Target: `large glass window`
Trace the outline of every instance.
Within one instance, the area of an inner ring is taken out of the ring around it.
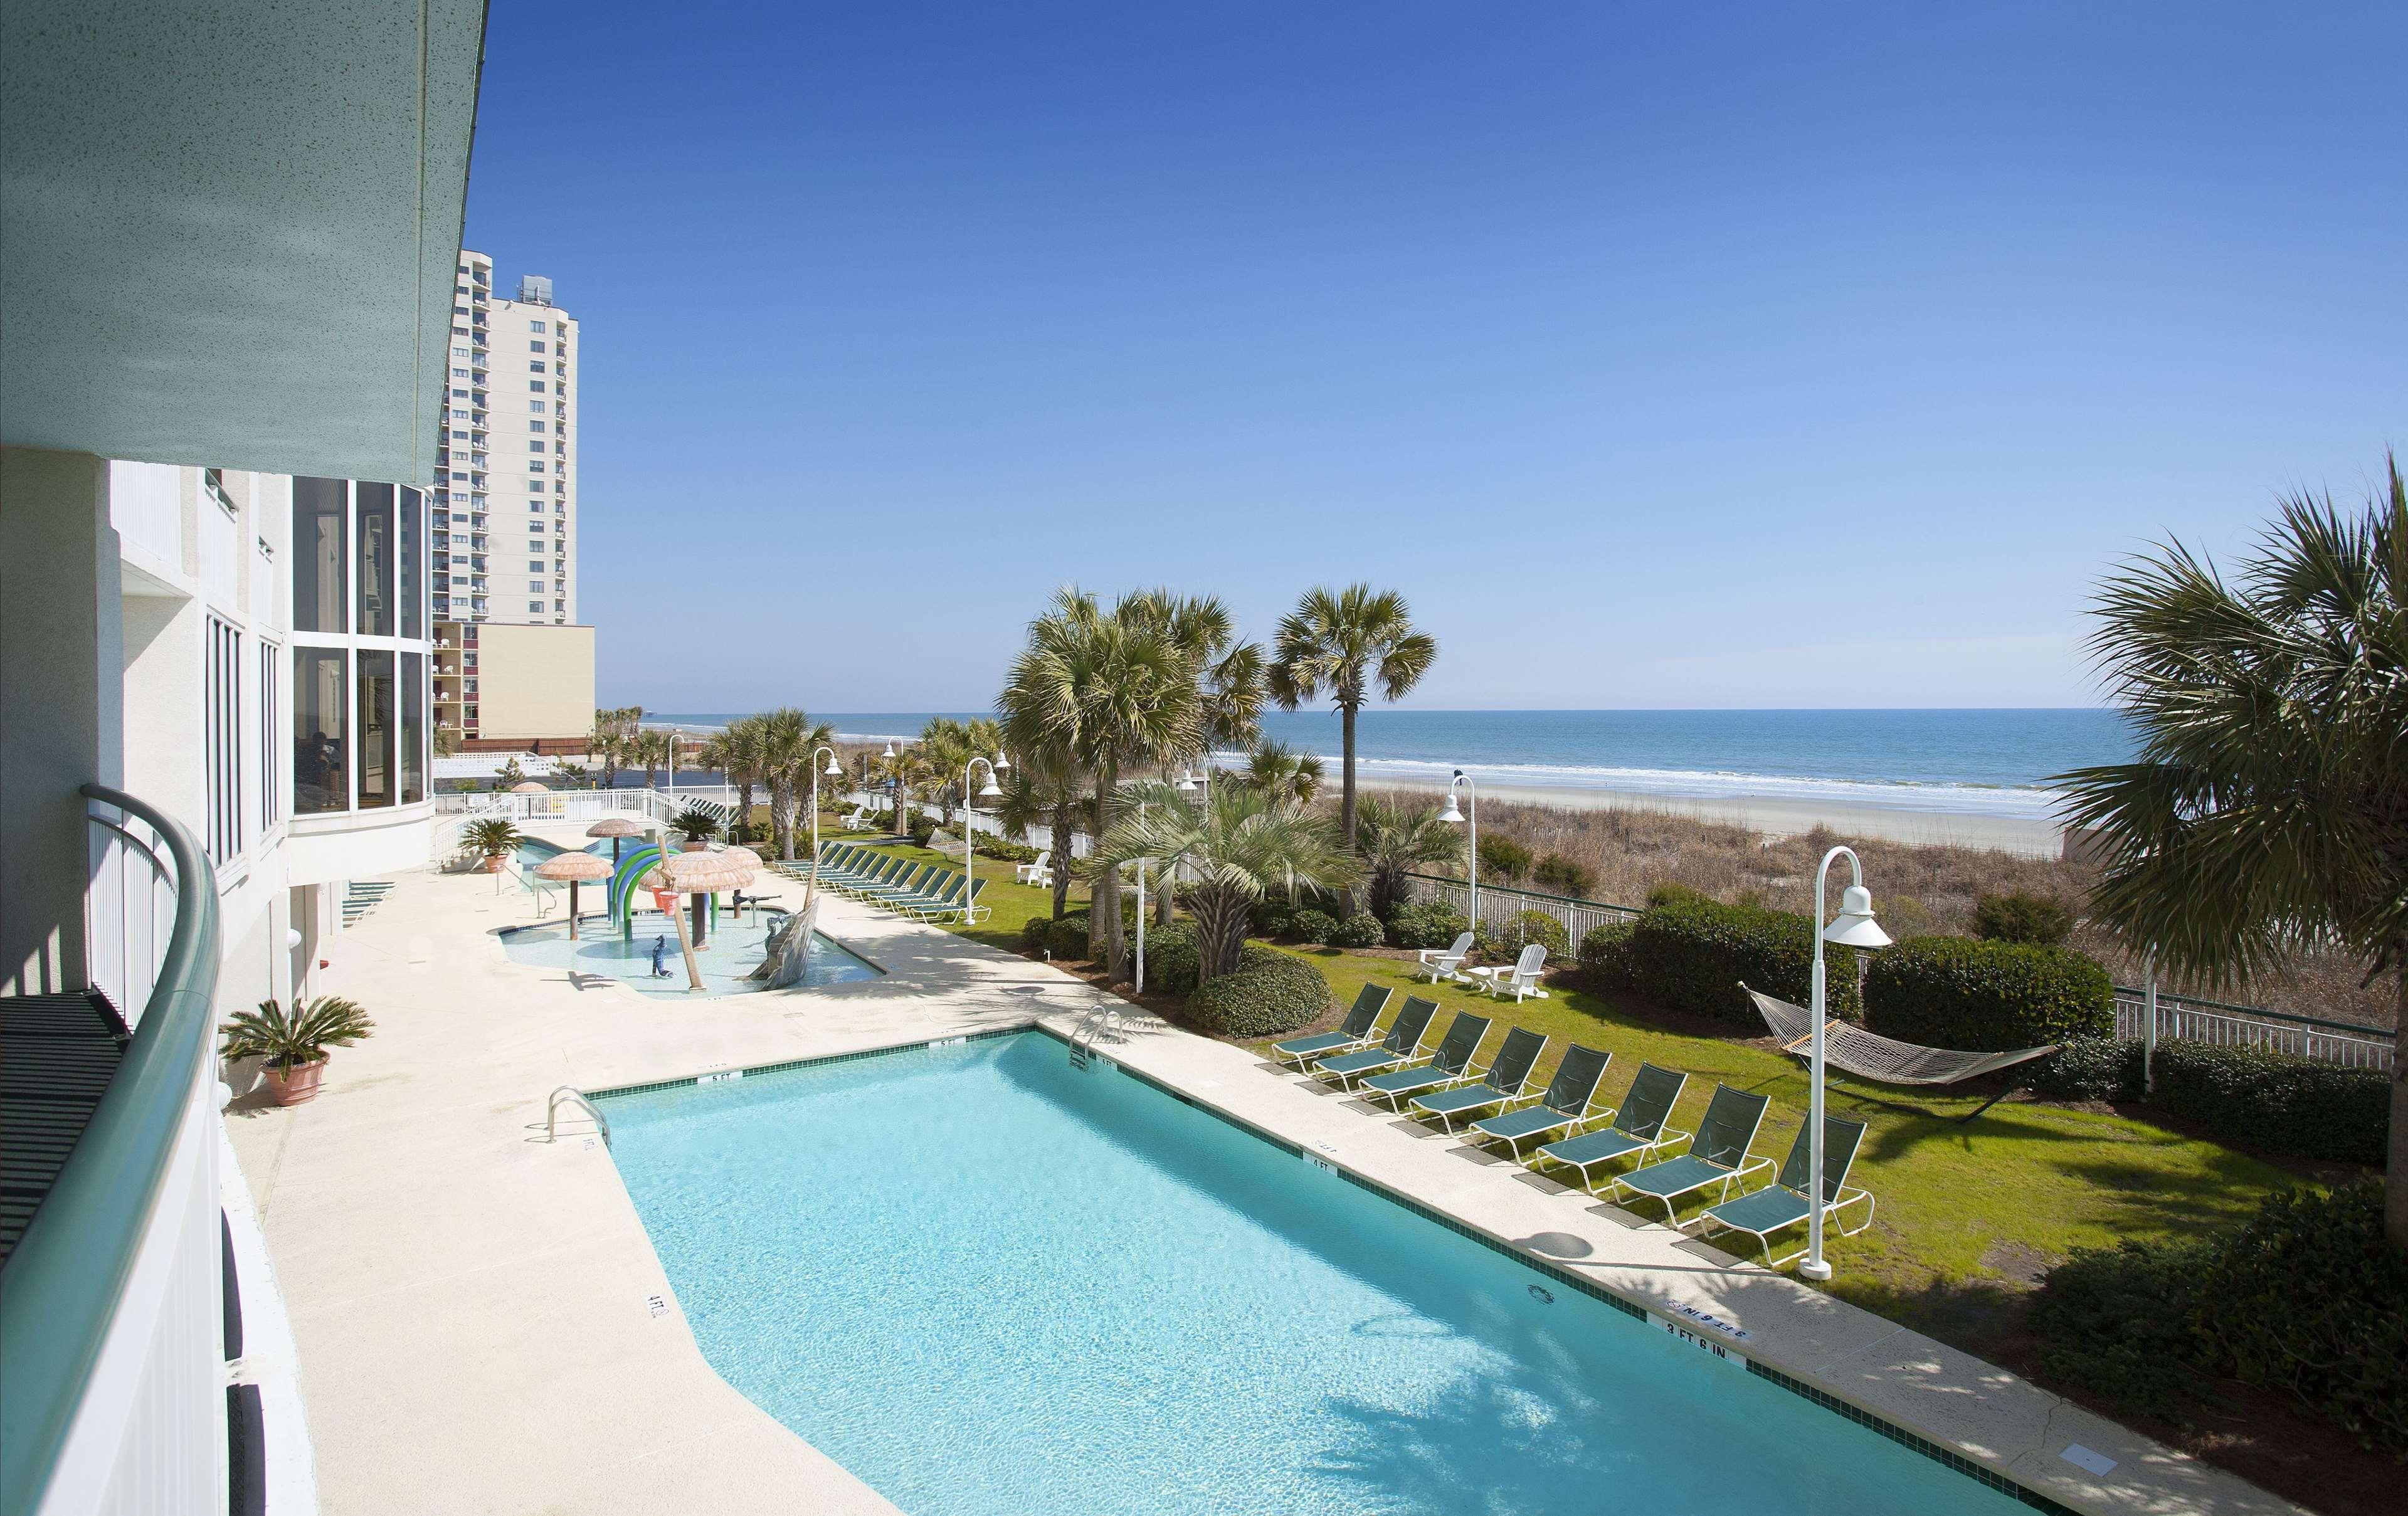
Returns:
[[[358,559],[356,576],[358,606],[354,630],[362,636],[394,636],[395,558],[394,488],[392,484],[356,483]]]
[[[389,807],[395,803],[397,750],[396,746],[394,654],[390,651],[363,650],[357,652],[357,685],[356,716],[359,730],[358,802],[359,808]]]
[[[350,805],[350,758],[345,714],[347,693],[345,651],[296,646],[294,664],[294,811],[300,814],[347,810]]]
[[[398,493],[399,636],[408,639],[423,638],[423,606],[426,593],[422,563],[426,544],[425,504],[420,491],[404,487]]]
[[[347,480],[295,477],[293,485],[294,514],[291,551],[294,566],[294,628],[306,632],[340,633],[348,631],[345,604]]]
[[[428,675],[425,656],[413,651],[401,654],[400,719],[401,804],[414,804],[425,798],[427,764],[426,751],[427,733],[425,716]]]

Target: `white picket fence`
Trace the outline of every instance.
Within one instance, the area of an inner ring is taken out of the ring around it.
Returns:
[[[2156,1040],[2191,1040],[2221,1046],[2243,1046],[2354,1067],[2388,1071],[2395,1065],[2392,1034],[2382,1028],[2185,998],[2159,992]],[[2146,1041],[2149,1030],[2146,991],[2119,985],[2115,990],[2117,1037]]]

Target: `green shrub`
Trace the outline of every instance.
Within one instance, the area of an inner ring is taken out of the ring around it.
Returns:
[[[1586,866],[1558,853],[1550,852],[1540,859],[1532,872],[1532,881],[1539,889],[1566,896],[1585,897],[1593,885],[1593,876]]]
[[[1038,915],[1025,920],[1020,933],[1023,950],[1032,951],[1047,948],[1050,944],[1050,934],[1054,922],[1049,916]]]
[[[2349,1067],[2259,1050],[2182,1041],[2160,1042],[2154,1059],[2154,1105],[2197,1124],[2219,1139],[2276,1153],[2378,1166],[2384,1163],[2389,1124],[2390,1076],[2383,1071]]]
[[[1632,932],[1626,954],[1631,989],[1660,1006],[1707,1016],[1761,1034],[1763,1023],[1739,983],[1800,1005],[1810,1003],[1814,929],[1807,917],[1749,906],[1725,906],[1686,889],[1658,886]],[[1833,946],[1827,951],[1828,1003],[1833,1013],[1854,1021],[1859,1014],[1855,950]]]
[[[1267,895],[1254,903],[1251,912],[1251,936],[1268,938],[1278,938],[1289,935],[1296,908],[1283,896]]]
[[[2408,1458],[2408,1256],[2389,1246],[2382,1232],[2383,1180],[2370,1178],[2333,1192],[2288,1191],[2273,1195],[2241,1227],[2197,1242],[2122,1245],[2114,1251],[2079,1250],[2046,1278],[2029,1316],[2045,1371],[2143,1411],[2177,1417],[2197,1396],[2199,1382],[2218,1376],[2289,1394],[2308,1412],[2340,1425],[2371,1448]]]
[[[1983,894],[1977,900],[1974,915],[1974,934],[1983,939],[2031,945],[2055,946],[2063,942],[2075,925],[2072,911],[2053,898],[2026,892]]]
[[[1243,950],[1238,969],[1204,983],[1187,1000],[1189,1017],[1206,1028],[1233,1037],[1254,1038],[1282,1035],[1312,1023],[1330,1009],[1331,994],[1327,980],[1316,965],[1294,955],[1251,944]]]
[[[2334,1192],[2287,1191],[2271,1197],[2245,1226],[2218,1241],[2200,1283],[2194,1325],[2206,1343],[2211,1366],[2252,1385],[2286,1392],[2304,1409],[2352,1432],[2363,1443],[2408,1459],[2408,1254],[2388,1244],[2382,1230],[2383,1182],[2370,1178]]]
[[[1559,965],[1570,955],[1570,932],[1559,920],[1549,912],[1534,909],[1522,911],[1507,922],[1494,926],[1484,924],[1475,942],[1484,957],[1516,957],[1526,944],[1535,941],[1546,945],[1549,961]]]
[[[1182,922],[1160,927],[1149,927],[1146,938],[1146,980],[1149,990],[1175,995],[1186,995],[1197,987],[1200,967],[1200,954],[1193,928]]]
[[[1050,923],[1047,940],[1047,946],[1052,957],[1057,960],[1083,961],[1088,957],[1090,917],[1085,911],[1067,914]]]
[[[1482,839],[1478,848],[1478,860],[1483,876],[1512,882],[1526,878],[1533,865],[1533,856],[1528,849],[1508,837],[1493,836]]]
[[[1330,946],[1350,949],[1361,949],[1380,946],[1384,938],[1384,926],[1379,918],[1368,912],[1356,914],[1339,923],[1327,940]]]
[[[1326,944],[1338,930],[1338,922],[1333,916],[1316,908],[1308,908],[1296,912],[1290,921],[1289,933],[1297,941],[1310,944]]]
[[[1448,947],[1469,925],[1466,918],[1442,905],[1433,903],[1399,908],[1389,921],[1389,941],[1398,948],[1412,950],[1440,949]]]
[[[1582,974],[1592,988],[1612,992],[1630,989],[1629,948],[1636,922],[1625,919],[1607,922],[1584,934],[1579,946],[1578,960]]]
[[[1952,937],[1914,938],[1874,954],[1865,977],[1864,1002],[1867,1024],[1883,1036],[1927,1046],[1971,1051],[2005,1051],[2084,1037],[2112,1037],[2114,1028],[2114,986],[2097,961],[2073,950]]]
[[[2028,1087],[2044,1097],[2064,1100],[2091,1100],[2124,1103],[2142,1099],[2143,1081],[2142,1043],[2100,1037],[2081,1037],[2068,1040],[2057,1053],[2033,1065]]]
[[[2191,1323],[2199,1279],[2205,1267],[2208,1245],[2126,1242],[2112,1250],[2080,1250],[2049,1272],[2034,1299],[2028,1321],[2041,1341],[2040,1363],[2047,1374],[2109,1397],[2124,1407],[2175,1420],[2198,1400],[2200,1344]]]

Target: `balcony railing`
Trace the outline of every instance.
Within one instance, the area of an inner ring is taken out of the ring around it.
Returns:
[[[95,784],[84,785],[93,865],[85,927],[93,980],[119,999],[133,1034],[111,1080],[7,1262],[0,1313],[0,1512],[35,1512],[55,1488],[92,1494],[112,1486],[142,1491],[143,1509],[164,1512],[222,1509],[223,1486],[213,1462],[189,1455],[210,1416],[223,1416],[223,1362],[219,1337],[214,1134],[205,1095],[221,944],[214,875],[198,839],[179,822],[130,794]],[[115,1397],[141,1393],[130,1410],[122,1403],[84,1406],[106,1353]],[[208,1269],[208,1289],[194,1288],[194,1270]]]

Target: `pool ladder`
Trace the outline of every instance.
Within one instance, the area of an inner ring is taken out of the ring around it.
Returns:
[[[607,1119],[592,1100],[572,1086],[563,1085],[554,1089],[547,1099],[546,1142],[556,1141],[556,1114],[561,1105],[566,1103],[580,1107],[593,1118],[607,1149],[611,1146],[610,1129]]]
[[[1096,1043],[1109,1032],[1117,1042],[1124,1023],[1124,1012],[1119,1007],[1108,1006],[1088,1010],[1070,1038],[1069,1056],[1071,1066],[1083,1069],[1093,1065]]]

